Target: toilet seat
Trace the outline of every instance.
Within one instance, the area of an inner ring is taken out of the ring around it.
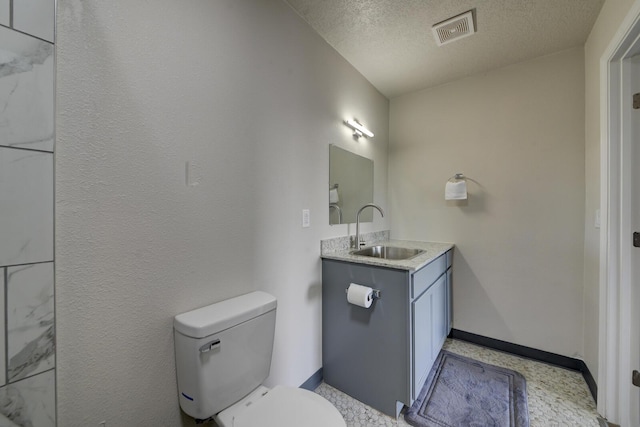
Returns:
[[[276,386],[261,397],[235,414],[230,427],[253,427],[257,426],[268,427],[346,427],[346,423],[336,408],[328,401],[315,393],[304,389],[282,386]]]

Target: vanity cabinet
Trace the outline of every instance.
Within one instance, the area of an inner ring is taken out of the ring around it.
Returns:
[[[329,259],[322,260],[323,293],[323,376],[326,383],[371,406],[389,415],[397,417],[404,404],[410,406],[417,397],[452,326],[451,249],[418,270],[414,271]],[[380,296],[368,309],[347,303],[346,292],[350,282],[380,290]]]

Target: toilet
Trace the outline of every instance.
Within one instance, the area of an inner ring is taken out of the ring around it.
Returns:
[[[344,420],[336,408],[327,400],[313,392],[299,388],[283,386],[276,386],[270,389],[261,384],[269,375],[273,346],[277,303],[275,297],[265,292],[257,291],[174,316],[175,350],[179,403],[184,412],[197,420],[206,420],[213,418],[220,427],[300,427],[346,427]]]

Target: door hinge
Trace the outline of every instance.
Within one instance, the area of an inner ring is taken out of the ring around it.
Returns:
[[[640,387],[640,372],[636,371],[638,370],[633,370],[632,375],[632,384],[637,387]]]
[[[633,101],[632,106],[633,104],[633,109],[640,109],[640,93],[637,93],[633,94]]]
[[[634,232],[633,235],[633,246],[636,247],[640,247],[640,233],[638,232]]]

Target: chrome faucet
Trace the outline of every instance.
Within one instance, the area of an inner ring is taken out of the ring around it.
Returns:
[[[384,216],[384,211],[378,206],[372,203],[368,203],[370,204],[365,204],[363,207],[358,210],[356,218],[356,231],[354,245],[353,245],[355,249],[360,249],[360,245],[359,224],[359,218],[360,214],[365,208],[370,207],[377,209],[380,213],[383,218]]]

